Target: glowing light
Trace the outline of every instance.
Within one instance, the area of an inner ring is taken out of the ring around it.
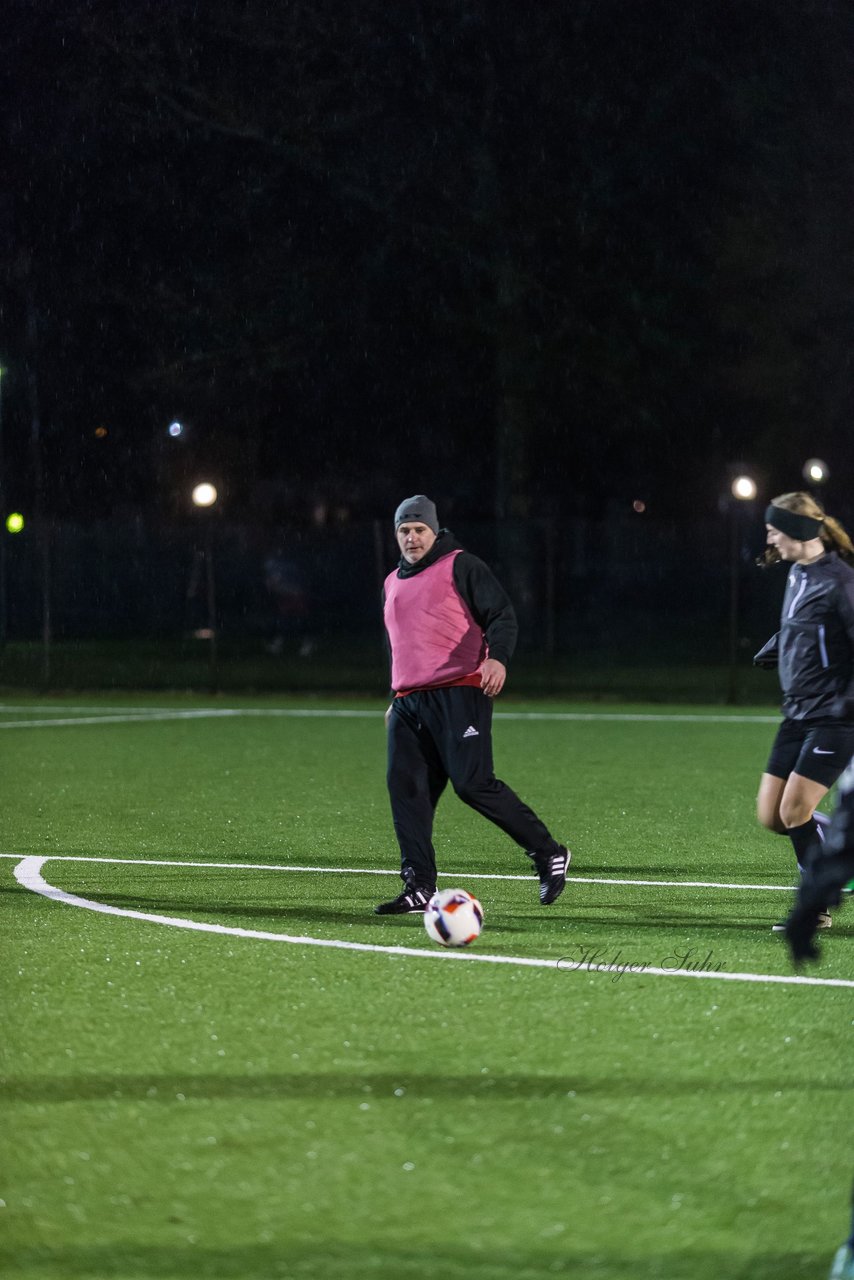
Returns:
[[[754,499],[757,494],[757,486],[753,478],[747,475],[739,475],[733,479],[731,487],[731,493],[736,499],[744,501]]]
[[[196,485],[192,491],[192,500],[195,505],[199,507],[210,507],[214,505],[217,500],[217,491],[214,485],[208,482],[203,482]]]
[[[97,438],[102,439],[108,435],[108,431],[106,427],[102,426],[98,426],[95,430],[94,433]]]
[[[815,484],[823,484],[829,479],[829,470],[826,463],[822,460],[818,458],[811,458],[804,465],[802,473],[805,479],[809,482]]]
[[[640,499],[635,499],[632,504],[633,510],[637,513],[644,513],[646,510],[646,503]]]
[[[171,438],[178,438],[183,434],[184,430],[183,424],[178,421],[173,421],[168,427],[168,433]]]
[[[14,512],[8,515],[5,522],[5,526],[8,532],[14,534],[21,532],[23,530],[25,522],[22,513]]]

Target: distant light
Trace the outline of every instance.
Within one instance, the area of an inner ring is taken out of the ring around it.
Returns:
[[[108,429],[103,426],[98,426],[94,432],[95,436],[100,439],[105,438],[108,434]]]
[[[16,534],[22,531],[25,523],[23,514],[15,512],[9,514],[6,519],[5,524],[6,528],[9,533]]]
[[[811,458],[804,465],[802,474],[807,481],[817,485],[826,483],[829,477],[829,469],[826,463],[822,460],[818,458]]]
[[[749,475],[739,475],[732,481],[731,490],[733,496],[739,500],[751,500],[755,498],[757,494],[757,486],[755,481]]]
[[[209,507],[214,505],[217,500],[217,491],[214,485],[206,481],[195,486],[192,492],[192,500],[195,505],[199,507]]]
[[[171,438],[178,438],[183,434],[184,430],[183,424],[178,421],[173,421],[168,427],[168,433]]]
[[[646,510],[646,503],[640,499],[635,499],[632,504],[633,510],[637,513],[644,513]]]

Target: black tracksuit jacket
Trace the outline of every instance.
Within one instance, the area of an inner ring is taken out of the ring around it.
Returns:
[[[778,644],[778,672],[783,695],[782,711],[785,717],[794,720],[836,719],[854,721],[854,570],[834,552],[829,552],[810,565],[791,565],[784,595]]]

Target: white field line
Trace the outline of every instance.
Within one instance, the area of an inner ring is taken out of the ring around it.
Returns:
[[[32,856],[23,859],[14,869],[15,877],[23,887],[56,902],[100,913],[199,932],[251,939],[283,942],[295,945],[407,957],[454,960],[560,970],[562,965],[571,972],[604,972],[614,974],[613,966],[608,964],[580,964],[539,958],[492,955],[480,952],[378,945],[246,929],[115,907],[65,892],[44,880],[40,870],[48,858]],[[652,976],[702,978],[761,984],[854,988],[854,980],[814,977],[799,975],[780,975],[636,966],[625,971]]]
[[[13,712],[26,713],[30,711],[37,712],[105,712],[110,713],[137,712],[147,710],[158,712],[176,708],[160,707],[155,706],[148,708],[137,705],[128,706],[117,704],[107,704],[101,703],[94,705],[65,703],[59,704],[52,704],[45,702],[22,701],[17,703],[0,703],[0,712]]]
[[[390,876],[398,873],[387,869],[379,869],[283,864],[268,864],[155,859],[84,855],[51,855],[46,856],[52,861],[57,861],[213,869],[257,870],[276,872]],[[634,886],[680,888],[697,888],[793,892],[793,885],[767,885],[743,883],[625,879],[587,876],[566,876],[567,883],[588,884],[604,884],[629,887]],[[531,874],[438,872],[442,877],[457,880],[531,881]],[[21,860],[21,853],[1,852],[0,858]]]
[[[66,715],[48,718],[0,721],[0,729],[63,727],[129,723],[237,718],[352,719],[379,719],[383,714],[383,710],[347,709],[218,708],[129,710],[120,709],[103,711],[98,714],[68,715],[75,708],[63,708]],[[495,712],[495,718],[508,721],[649,723],[778,724],[779,715],[733,715],[681,713],[534,712]],[[0,706],[0,711],[15,711],[21,714],[21,708]]]

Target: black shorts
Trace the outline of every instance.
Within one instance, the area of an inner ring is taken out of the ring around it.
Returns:
[[[772,776],[785,779],[793,772],[829,788],[835,783],[854,755],[854,723],[830,719],[803,721],[784,719],[775,738],[765,771]]]

